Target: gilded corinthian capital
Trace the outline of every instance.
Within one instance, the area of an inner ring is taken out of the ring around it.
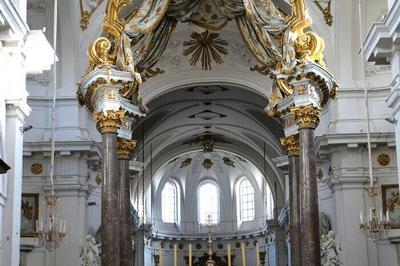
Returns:
[[[295,156],[299,155],[299,134],[295,134],[280,139],[281,144],[284,148],[289,156]]]
[[[290,110],[294,117],[297,124],[300,129],[305,128],[310,128],[314,129],[318,126],[319,122],[320,114],[320,108],[316,107],[311,104],[306,105],[291,107]]]
[[[124,138],[118,138],[118,145],[117,152],[119,161],[120,160],[129,160],[131,157],[134,150],[135,150],[137,141],[135,140],[128,139]]]
[[[97,129],[98,129],[100,133],[117,133],[118,130],[122,122],[122,120],[125,114],[125,110],[118,110],[114,111],[112,110],[108,110],[110,111],[97,112],[93,114],[93,117],[96,123]]]

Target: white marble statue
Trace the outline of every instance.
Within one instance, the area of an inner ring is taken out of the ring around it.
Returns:
[[[324,266],[336,266],[341,265],[341,263],[339,257],[340,247],[340,243],[336,240],[334,231],[330,231],[326,234],[321,235],[321,265]]]
[[[89,235],[86,235],[80,245],[80,253],[81,265],[84,266],[98,266],[99,264],[99,250],[95,240],[93,236]]]

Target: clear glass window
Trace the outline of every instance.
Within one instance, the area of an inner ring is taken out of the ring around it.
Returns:
[[[242,222],[254,220],[255,216],[255,193],[254,188],[250,182],[247,178],[246,178],[241,181],[239,189],[240,205],[240,219]]]
[[[198,200],[199,216],[199,220],[200,224],[217,223],[219,222],[219,194],[217,185],[212,182],[208,181],[201,184],[198,191]]]
[[[164,187],[162,191],[162,221],[166,223],[175,223],[177,220],[177,189],[174,183],[172,182],[167,182]]]

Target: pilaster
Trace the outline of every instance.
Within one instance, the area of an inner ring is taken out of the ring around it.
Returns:
[[[5,138],[6,161],[11,167],[6,176],[5,175],[6,180],[5,185],[6,189],[5,202],[2,220],[1,249],[2,249],[1,260],[1,265],[19,266],[20,238],[20,228],[22,181],[23,134],[20,128],[24,125],[24,121],[30,111],[29,107],[23,102],[17,103],[15,102],[6,104],[6,134]]]

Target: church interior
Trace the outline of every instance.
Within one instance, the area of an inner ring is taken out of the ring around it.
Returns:
[[[0,0],[0,205],[0,266],[340,266],[400,266],[400,148],[400,52],[400,0]]]

